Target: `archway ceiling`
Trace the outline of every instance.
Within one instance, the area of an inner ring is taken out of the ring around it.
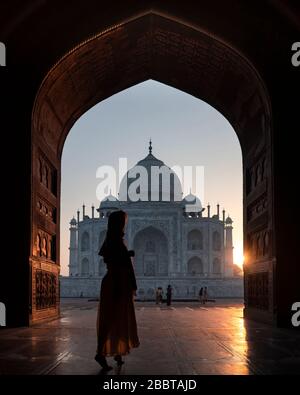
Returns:
[[[291,0],[246,1],[242,0],[226,1],[215,0],[196,2],[192,0],[172,0],[168,1],[154,0],[134,0],[107,2],[96,0],[79,0],[75,2],[56,0],[47,1],[43,0],[11,0],[1,5],[0,22],[0,36],[10,49],[9,54],[10,62],[17,65],[28,64],[45,74],[54,63],[63,56],[66,52],[94,34],[133,16],[146,12],[168,13],[176,18],[184,19],[208,32],[213,32],[217,37],[221,37],[228,43],[241,50],[248,58],[255,59],[256,66],[262,65],[266,59],[268,43],[274,43],[275,38],[279,52],[282,44],[287,36],[295,39],[295,32],[300,30],[300,23],[299,2]],[[261,46],[256,45],[260,42]]]
[[[168,17],[152,13],[147,13],[103,32],[86,41],[71,51],[58,62],[44,80],[37,97],[33,115],[33,127],[56,155],[60,156],[65,138],[74,122],[86,111],[99,102],[124,89],[151,78],[179,89],[206,101],[224,114],[236,130],[243,146],[247,146],[247,128],[251,128],[251,140],[256,137],[254,132],[260,133],[262,113],[269,115],[268,98],[259,76],[250,63],[236,51],[208,34]]]

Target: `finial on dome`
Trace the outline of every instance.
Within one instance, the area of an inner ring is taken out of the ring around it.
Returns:
[[[150,137],[149,146],[149,154],[152,154],[152,142]]]

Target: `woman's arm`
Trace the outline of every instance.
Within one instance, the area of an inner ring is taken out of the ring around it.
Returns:
[[[129,277],[132,287],[132,288],[135,292],[137,289],[136,277],[135,276],[134,269],[132,263],[130,263],[129,268]]]
[[[129,255],[130,257],[134,257],[135,255],[135,254],[134,250],[128,250]]]
[[[104,262],[112,262],[116,263],[121,262],[127,259],[131,256],[134,256],[134,252],[133,250],[129,251],[123,241],[124,240],[120,240],[108,245],[104,245],[100,250],[98,255],[103,256],[104,260]]]

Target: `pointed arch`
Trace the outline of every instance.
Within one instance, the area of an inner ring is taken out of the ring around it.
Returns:
[[[212,239],[213,243],[212,242],[213,246],[213,250],[216,251],[220,251],[221,249],[221,236],[219,232],[218,231],[214,231],[213,234],[213,241]]]
[[[203,235],[201,231],[197,229],[194,229],[188,232],[187,249],[190,250],[202,250],[203,248]]]
[[[203,263],[201,259],[201,258],[195,256],[195,257],[190,258],[187,264],[188,273],[192,275],[203,274],[204,270]]]
[[[81,241],[81,251],[89,251],[90,249],[90,237],[88,232],[86,231],[82,234]]]
[[[137,275],[145,276],[166,275],[168,274],[168,267],[169,263],[168,252],[168,239],[162,231],[152,226],[148,226],[137,233],[134,238],[134,249],[136,254],[135,257],[135,269]]]
[[[81,264],[81,274],[82,276],[86,276],[89,275],[89,262],[88,258],[83,258]]]

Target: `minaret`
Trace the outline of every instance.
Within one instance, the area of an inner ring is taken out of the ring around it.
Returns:
[[[228,216],[225,221],[225,277],[233,277],[233,244],[232,229],[233,231],[232,223],[233,223],[232,219]]]
[[[70,229],[69,227],[70,232],[70,236],[69,257],[69,276],[75,276],[77,273],[77,252],[78,248],[77,239],[77,223],[74,216],[70,222]]]
[[[94,244],[95,239],[94,234],[95,230],[94,211],[94,204],[92,204],[92,220],[93,218],[91,229],[92,234],[91,241],[91,252],[92,250],[91,259],[90,274],[95,275],[96,264],[94,264],[98,261],[98,257],[97,255],[95,260],[95,258],[94,249],[95,251]]]

